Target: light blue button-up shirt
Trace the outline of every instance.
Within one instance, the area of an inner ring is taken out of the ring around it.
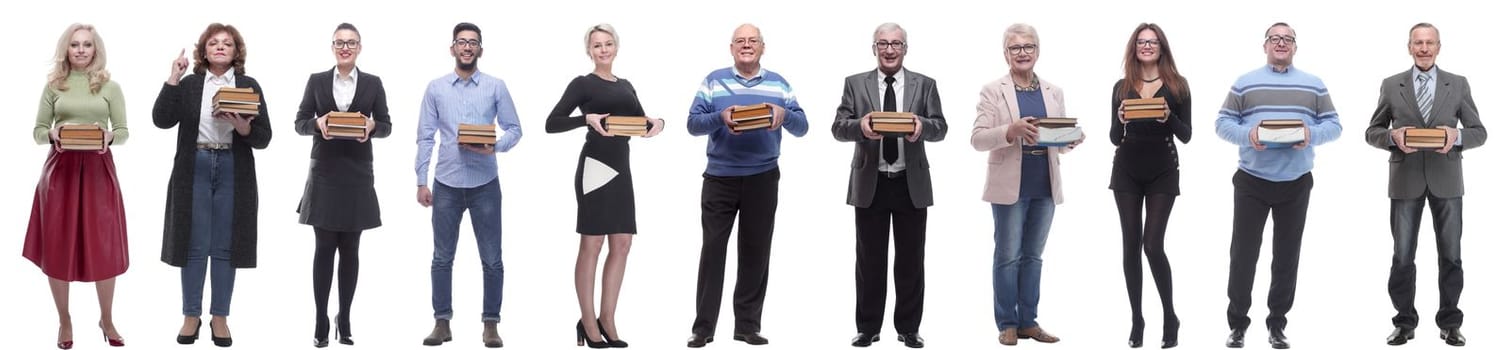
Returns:
[[[422,101],[418,124],[418,152],[415,163],[418,186],[427,186],[429,181],[429,165],[436,142],[435,135],[439,134],[439,156],[435,166],[435,180],[448,186],[460,188],[475,188],[497,179],[498,168],[495,154],[484,155],[462,149],[457,140],[459,124],[495,124],[502,130],[494,147],[495,152],[505,152],[515,146],[522,136],[519,120],[512,99],[504,82],[479,71],[464,79],[454,72],[432,81],[428,86]]]

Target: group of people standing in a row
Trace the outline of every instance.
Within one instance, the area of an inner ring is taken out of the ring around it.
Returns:
[[[258,202],[254,150],[267,147],[272,134],[264,99],[255,115],[220,111],[212,98],[223,86],[263,90],[246,71],[247,45],[235,27],[213,23],[201,34],[191,58],[175,58],[152,110],[158,128],[178,128],[178,143],[168,188],[161,260],[181,269],[184,319],[176,341],[188,345],[199,339],[206,273],[211,283],[210,336],[217,347],[233,344],[227,318],[237,269],[256,267]],[[835,140],[855,143],[847,202],[855,208],[856,348],[879,342],[886,302],[888,249],[894,230],[897,340],[920,349],[927,211],[934,202],[925,142],[942,141],[948,130],[935,80],[903,66],[909,43],[901,26],[887,22],[874,30],[872,50],[878,66],[848,77],[831,129]],[[784,77],[760,66],[766,43],[758,27],[746,24],[736,28],[729,46],[734,65],[708,74],[693,99],[686,128],[692,135],[709,137],[701,199],[703,237],[690,348],[712,343],[721,302],[727,249],[736,221],[739,227],[733,339],[757,346],[769,342],[760,332],[778,193],[781,129],[800,138],[810,129],[807,117]],[[1288,348],[1285,314],[1293,303],[1300,245],[1308,207],[1314,146],[1338,139],[1342,128],[1322,80],[1292,67],[1298,37],[1289,25],[1277,22],[1265,31],[1267,65],[1237,78],[1214,123],[1218,136],[1239,146],[1239,169],[1235,172],[1227,347],[1243,347],[1263,227],[1271,212],[1274,222],[1273,284],[1269,293],[1268,342],[1275,348]],[[110,150],[64,151],[59,134],[62,125],[85,123],[103,126],[106,146],[124,143],[128,134],[122,93],[105,68],[106,48],[93,26],[75,24],[62,33],[34,129],[35,141],[52,146],[36,191],[24,252],[48,276],[60,318],[57,347],[71,349],[74,339],[67,298],[69,281],[96,282],[102,311],[99,326],[110,346],[124,346],[110,313],[115,279],[129,266],[124,211]],[[1440,33],[1425,22],[1410,29],[1409,51],[1415,66],[1383,81],[1380,100],[1367,132],[1367,142],[1391,153],[1389,193],[1396,252],[1388,289],[1398,312],[1389,345],[1411,340],[1419,319],[1413,307],[1416,241],[1423,204],[1430,203],[1441,262],[1441,305],[1436,320],[1448,345],[1465,345],[1457,301],[1461,291],[1461,150],[1483,145],[1486,135],[1465,79],[1435,67]],[[435,325],[422,344],[439,345],[452,340],[451,274],[462,215],[469,211],[483,267],[483,343],[490,348],[503,346],[497,327],[502,298],[501,197],[495,153],[509,151],[522,136],[517,112],[504,82],[476,68],[483,51],[481,28],[469,22],[454,26],[450,49],[455,70],[427,85],[418,118],[417,203],[432,208],[434,252],[430,270]],[[1005,30],[1002,52],[1011,72],[982,86],[969,144],[989,155],[983,199],[992,205],[995,247],[992,278],[999,343],[1013,346],[1022,338],[1050,344],[1059,340],[1036,322],[1043,252],[1056,205],[1063,202],[1059,160],[1085,138],[1050,147],[1039,144],[1037,119],[1065,115],[1064,92],[1033,71],[1041,48],[1035,28],[1016,23]],[[382,225],[374,184],[372,141],[393,131],[381,78],[355,68],[362,47],[360,31],[344,22],[333,33],[331,45],[336,67],[310,75],[293,127],[313,140],[308,177],[298,210],[300,223],[314,227],[315,347],[328,347],[332,323],[339,343],[351,345],[351,307],[357,281],[360,234]],[[1131,34],[1124,53],[1124,76],[1112,86],[1109,137],[1116,150],[1110,184],[1121,219],[1125,278],[1133,314],[1128,346],[1143,345],[1142,256],[1145,251],[1163,307],[1162,348],[1177,346],[1180,322],[1173,307],[1171,272],[1163,241],[1180,182],[1176,141],[1188,143],[1192,133],[1191,90],[1175,65],[1167,37],[1156,24],[1140,24]],[[576,172],[577,231],[581,236],[574,278],[581,317],[575,326],[578,344],[599,348],[629,346],[618,334],[615,311],[636,224],[628,138],[615,136],[603,126],[607,116],[645,116],[634,86],[612,72],[620,41],[613,27],[602,23],[587,30],[583,45],[595,69],[572,80],[544,123],[549,134],[588,127]],[[1259,139],[1257,124],[1270,119],[1303,119],[1304,140],[1290,147],[1270,147]],[[327,119],[330,112],[356,112],[367,118],[364,137],[333,138]],[[1444,128],[1448,147],[1423,151],[1405,146],[1404,129]],[[734,107],[761,104],[770,108],[770,127],[735,131]],[[1165,115],[1144,122],[1126,119],[1124,100],[1162,97]],[[877,133],[870,121],[875,112],[910,113],[914,121],[910,133]],[[459,124],[495,124],[502,132],[494,144],[459,144]],[[605,241],[609,251],[602,270],[601,305],[595,305],[598,260]],[[338,312],[332,320],[327,311],[333,280],[339,280]],[[664,119],[649,117],[645,138],[663,131]]]

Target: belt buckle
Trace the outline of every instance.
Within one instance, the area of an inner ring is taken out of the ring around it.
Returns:
[[[1025,154],[1038,156],[1045,155],[1047,151],[1039,149],[1035,149],[1033,150],[1024,150],[1023,153]]]
[[[195,146],[199,149],[210,150],[225,150],[230,149],[230,145],[225,143],[200,143]]]
[[[882,171],[882,172],[885,176],[888,179],[893,179],[901,177],[904,175],[904,170],[902,171]]]

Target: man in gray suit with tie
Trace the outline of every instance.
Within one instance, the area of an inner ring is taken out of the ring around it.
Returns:
[[[878,68],[846,77],[843,96],[832,126],[833,135],[839,141],[856,143],[851,166],[847,203],[855,207],[856,237],[856,324],[859,333],[852,341],[852,346],[865,347],[878,340],[886,302],[887,266],[890,229],[895,228],[895,273],[897,298],[894,321],[899,341],[912,348],[922,348],[924,344],[918,332],[923,309],[924,281],[924,254],[927,208],[933,204],[931,182],[924,141],[940,142],[948,131],[935,81],[927,76],[903,68],[902,63],[907,52],[907,32],[896,23],[884,23],[874,31],[872,49],[878,63]],[[872,129],[872,112],[900,112],[913,114],[912,132],[887,137]]]
[[[1383,80],[1378,104],[1366,133],[1367,143],[1390,152],[1388,194],[1391,200],[1390,224],[1394,242],[1394,251],[1388,289],[1396,314],[1392,320],[1396,328],[1387,339],[1389,345],[1401,345],[1413,338],[1419,317],[1414,307],[1416,267],[1414,262],[1421,216],[1425,203],[1429,203],[1437,243],[1439,270],[1440,306],[1435,318],[1446,343],[1455,346],[1465,345],[1465,338],[1460,331],[1462,312],[1457,306],[1463,287],[1461,249],[1463,196],[1462,151],[1483,145],[1487,135],[1479,117],[1468,82],[1464,77],[1441,70],[1434,64],[1441,44],[1438,30],[1430,23],[1420,23],[1411,28],[1408,49],[1414,60],[1413,68]],[[1445,130],[1445,146],[1435,149],[1410,148],[1404,133],[1410,128],[1435,128]]]

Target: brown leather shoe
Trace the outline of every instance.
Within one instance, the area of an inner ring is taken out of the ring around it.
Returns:
[[[1046,332],[1040,327],[1023,328],[1019,333],[1020,338],[1029,338],[1041,343],[1055,343],[1059,341],[1059,338]]]
[[[1013,328],[1008,328],[1003,330],[998,337],[998,341],[1003,345],[1009,346],[1013,346],[1017,344],[1018,336],[1017,329]]]

